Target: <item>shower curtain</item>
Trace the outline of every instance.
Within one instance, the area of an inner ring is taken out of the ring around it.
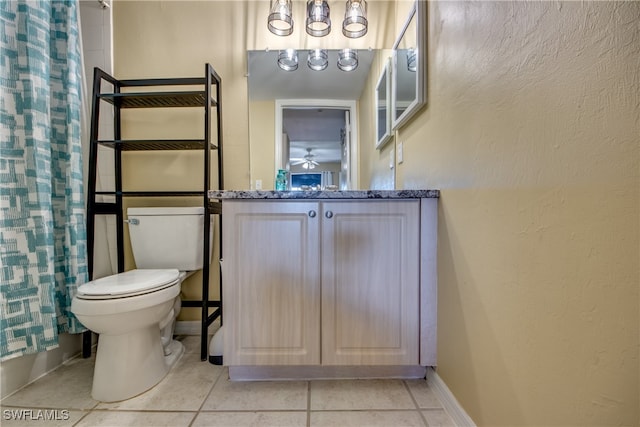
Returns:
[[[71,301],[78,286],[88,280],[81,138],[82,78],[81,44],[79,30],[79,5],[77,0],[12,0],[0,2],[0,39],[2,50],[0,57],[0,122],[1,126],[0,157],[0,361],[57,347],[59,332],[79,333],[85,330],[70,311]]]

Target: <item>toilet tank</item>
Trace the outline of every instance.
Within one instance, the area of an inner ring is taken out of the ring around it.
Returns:
[[[200,270],[203,266],[204,207],[146,207],[144,208],[128,208],[127,212],[131,244],[136,265],[140,269],[158,269],[173,268],[183,271]],[[210,257],[208,261],[210,263],[212,251],[213,225],[212,223],[209,239],[210,245]]]

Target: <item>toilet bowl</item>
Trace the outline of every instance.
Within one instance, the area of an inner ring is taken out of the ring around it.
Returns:
[[[93,281],[79,287],[78,292],[72,302],[72,311],[87,328],[99,334],[99,340],[94,370],[92,397],[97,401],[110,402],[128,399],[148,390],[162,380],[184,351],[183,345],[175,340],[167,344],[170,354],[165,356],[159,325],[173,311],[176,298],[179,297],[183,274],[173,268],[164,270],[133,270]]]
[[[145,392],[162,380],[184,352],[184,347],[180,342],[173,340],[173,328],[181,306],[180,298],[181,284],[187,274],[184,270],[202,269],[203,208],[129,208],[128,212],[132,247],[138,269],[98,279],[80,286],[72,301],[71,310],[83,325],[99,335],[91,397],[98,401],[111,402],[125,400]]]

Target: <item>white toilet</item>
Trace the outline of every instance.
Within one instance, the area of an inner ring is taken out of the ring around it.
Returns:
[[[204,225],[204,208],[131,208],[127,210],[131,243],[137,269],[95,280],[80,286],[72,302],[71,312],[89,329],[99,334],[92,390],[92,396],[96,401],[110,402],[124,400],[145,392],[162,380],[184,351],[183,344],[172,339],[175,320],[180,310],[180,294],[182,281],[191,272],[202,268]]]

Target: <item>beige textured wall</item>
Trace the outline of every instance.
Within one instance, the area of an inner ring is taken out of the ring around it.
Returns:
[[[439,214],[438,272],[439,276],[438,370],[439,374],[477,424],[489,426],[572,426],[639,425],[639,288],[640,242],[639,238],[640,152],[640,2],[429,2],[429,106],[396,135],[404,143],[404,163],[397,168],[397,188],[441,188]]]
[[[225,186],[229,188],[248,188],[248,120],[246,70],[246,35],[242,25],[229,25],[234,22],[245,22],[247,2],[157,1],[116,1],[114,5],[114,73],[119,78],[168,77],[185,76],[204,76],[204,63],[210,62],[222,78],[222,92],[225,169]],[[135,132],[157,131],[158,126],[162,126],[163,133],[167,135],[184,135],[186,131],[200,136],[202,122],[196,120],[191,112],[183,111],[171,112],[169,121],[153,112],[144,111],[131,129]],[[132,182],[143,185],[143,177],[136,177]]]
[[[429,2],[429,105],[398,133],[396,140],[404,141],[404,163],[396,167],[396,188],[440,188],[439,243],[439,373],[478,425],[638,425],[639,394],[638,389],[638,287],[640,256],[639,160],[639,41],[640,3],[597,2]],[[120,77],[201,75],[204,62],[211,62],[222,76],[224,85],[225,176],[227,188],[249,188],[249,131],[245,73],[246,49],[278,48],[264,31],[265,0],[252,10],[248,2],[181,2],[117,1],[113,4],[115,73]],[[396,145],[393,140],[381,153],[360,151],[361,162],[369,162],[366,170],[361,164],[361,183],[388,182],[388,152]],[[177,183],[172,171],[198,172],[188,160],[160,157],[151,160],[167,167],[164,182]],[[126,181],[133,186],[149,181],[133,166]],[[402,21],[404,3],[397,7],[397,21]],[[188,129],[193,117],[178,117]]]
[[[262,189],[275,189],[275,101],[253,101],[249,102],[250,146],[251,183],[254,184],[256,179],[262,180]]]
[[[226,189],[250,189],[250,175],[263,179],[263,188],[273,188],[273,148],[274,123],[268,123],[268,111],[261,107],[254,111],[259,121],[249,129],[250,111],[247,92],[246,69],[246,51],[255,49],[297,47],[343,48],[344,38],[339,30],[324,38],[310,38],[301,30],[306,1],[294,0],[294,11],[298,29],[291,37],[283,38],[269,33],[265,22],[269,7],[269,1],[146,1],[115,1],[113,5],[114,49],[114,75],[119,78],[202,76],[205,62],[211,63],[222,78],[224,176]],[[194,153],[165,152],[161,153],[125,153],[122,179],[126,190],[188,190],[201,187],[202,177],[201,159]],[[173,111],[127,111],[123,117],[124,137],[160,138],[181,137],[197,138],[203,133],[201,112],[177,109]],[[394,30],[387,25],[389,13],[395,7],[391,1],[376,1],[369,7],[371,31],[367,37],[351,42],[351,46],[357,48],[388,46],[393,43]],[[128,206],[200,204],[199,200],[141,199],[127,199]],[[198,295],[200,276],[196,275],[183,284],[183,292],[189,297]],[[253,144],[250,155],[249,132],[253,135],[269,135],[272,141],[270,145]],[[125,244],[126,266],[132,268],[134,263],[130,248]],[[217,294],[216,268],[211,271],[211,293]],[[196,310],[184,309],[180,319],[192,319]]]
[[[224,179],[227,189],[249,189],[249,161],[248,112],[246,72],[246,32],[242,25],[231,24],[246,21],[248,2],[158,1],[115,1],[113,5],[114,47],[114,75],[119,78],[170,77],[204,76],[205,63],[211,63],[222,79]],[[170,190],[188,190],[202,188],[202,159],[196,152],[147,152],[143,153],[126,153],[123,160],[123,184],[125,189]],[[173,111],[128,111],[123,117],[123,128],[127,137],[203,137],[202,113],[193,109],[177,109]],[[129,206],[201,204],[201,200],[171,200],[127,199]],[[197,298],[200,293],[201,276],[199,272],[182,285],[184,298]],[[217,268],[211,268],[210,291],[214,298],[218,292]],[[199,318],[198,309],[183,309],[180,318],[185,321]],[[131,268],[134,261],[127,247],[126,258],[127,268]]]

